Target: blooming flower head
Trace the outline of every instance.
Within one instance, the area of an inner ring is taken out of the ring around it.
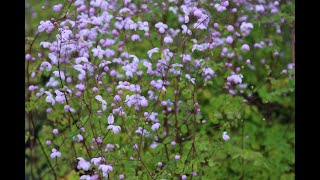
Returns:
[[[119,126],[110,125],[106,128],[109,130],[112,130],[114,134],[118,134],[121,130],[121,127]]]
[[[48,20],[46,21],[40,21],[40,25],[38,27],[38,31],[40,32],[47,31],[45,32],[49,33],[54,29],[54,25]]]
[[[58,5],[54,5],[52,9],[54,10],[52,11],[59,12],[62,10],[63,5],[61,4],[56,4]]]
[[[244,77],[240,74],[241,75],[234,74],[230,76],[227,78],[228,83],[229,82],[234,82],[236,84],[241,84],[242,82],[242,78]]]
[[[97,95],[96,94],[95,99],[101,102],[102,104],[102,110],[105,111],[107,107],[107,102],[106,101],[102,99],[101,95]]]
[[[113,124],[114,122],[114,117],[112,113],[110,113],[108,117],[108,124]]]
[[[98,44],[97,48],[92,49],[93,55],[95,57],[99,57],[97,58],[102,59],[103,55],[104,55],[105,51],[101,49],[101,48]]]
[[[103,172],[103,176],[107,176],[109,172],[113,171],[113,167],[110,165],[103,164],[99,165],[99,168],[97,168]]]
[[[250,49],[249,45],[248,44],[244,44],[243,46],[242,44],[241,50],[245,51],[249,51]]]
[[[230,36],[229,35],[226,39],[226,43],[231,44],[232,44],[233,40],[234,39]]]
[[[91,159],[91,163],[92,163],[97,166],[98,166],[104,162],[105,162],[105,158],[103,157],[99,157],[97,158],[93,158]]]
[[[160,123],[156,123],[152,125],[151,129],[154,131],[160,128]]]
[[[81,157],[77,158],[79,161],[77,167],[80,171],[81,169],[85,171],[88,171],[91,166],[91,163],[87,161]]]
[[[152,58],[152,54],[158,52],[159,52],[159,48],[154,48],[150,50],[147,52],[147,53],[150,59]]]
[[[173,43],[173,39],[169,36],[166,36],[164,39],[164,43],[170,44]]]
[[[161,22],[159,22],[155,24],[155,27],[158,28],[160,33],[163,34],[165,31],[166,28],[167,30],[168,26],[167,25]]]
[[[120,174],[119,177],[120,180],[124,179],[125,176],[122,174]]]
[[[50,158],[60,158],[61,157],[61,153],[57,150],[54,148],[53,147],[52,152],[50,156]]]
[[[55,135],[57,135],[59,131],[57,130],[59,129],[53,129],[52,133]]]
[[[74,137],[73,138],[74,141],[81,142],[83,141],[83,136],[80,134],[79,134]]]
[[[226,131],[224,131],[222,135],[222,138],[226,141],[230,140],[230,138]]]
[[[232,25],[228,25],[227,28],[228,31],[230,32],[234,31],[234,27]]]

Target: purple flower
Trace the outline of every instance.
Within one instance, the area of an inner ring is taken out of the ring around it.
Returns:
[[[253,29],[253,24],[251,23],[242,22],[242,24],[240,26],[240,30],[243,32],[250,31],[250,29]]]
[[[162,101],[161,104],[163,106],[167,106],[167,101]]]
[[[181,26],[183,30],[182,29],[182,34],[185,34],[192,35],[192,32],[187,26],[183,24],[182,26]]]
[[[119,177],[120,180],[124,179],[126,177],[122,174],[120,174]]]
[[[86,160],[81,157],[76,158],[79,160],[77,167],[77,169],[81,170],[81,169],[85,171],[88,171],[91,166],[91,163],[88,161],[84,161]]]
[[[93,180],[92,176],[88,175],[82,175],[80,178],[80,180]]]
[[[52,141],[51,143],[51,140],[47,140],[46,142],[46,146],[47,144],[48,146],[51,145]]]
[[[52,70],[52,67],[50,63],[45,61],[46,62],[42,62],[41,66],[39,67],[46,68],[47,73],[48,72]]]
[[[242,75],[232,74],[234,75],[230,75],[227,79],[227,81],[232,82],[234,82],[236,84],[241,84],[242,82],[243,75],[242,77]]]
[[[38,31],[40,32],[47,31],[45,32],[49,33],[54,29],[54,25],[48,20],[46,21],[40,21],[40,25],[38,27]]]
[[[228,136],[226,131],[224,131],[222,135],[222,138],[226,141],[230,140],[229,134]]]
[[[101,49],[101,48],[98,44],[97,48],[92,49],[93,55],[95,57],[99,57],[97,58],[102,59],[103,55],[104,55],[105,51]]]
[[[118,95],[117,94],[114,98],[114,99],[116,102],[120,102],[121,101],[121,97]]]
[[[59,12],[62,10],[63,5],[61,4],[56,4],[58,5],[54,5],[52,9],[54,10],[52,11]]]
[[[232,25],[228,25],[227,28],[228,31],[230,32],[234,31],[234,27]]]
[[[110,165],[101,164],[101,166],[100,164],[98,169],[103,171],[102,172],[107,174],[108,173],[112,171],[113,171],[113,167]]]
[[[91,163],[92,163],[97,166],[98,166],[104,162],[105,162],[105,158],[103,157],[99,157],[97,158],[93,158],[91,159]]]
[[[31,55],[30,54],[26,54],[25,58],[27,59],[25,60],[31,60]]]
[[[182,180],[186,180],[187,178],[187,176],[186,175],[182,175],[181,178]]]
[[[233,42],[233,38],[230,36],[229,35],[226,39],[226,43],[231,44]]]
[[[118,134],[121,130],[121,127],[119,126],[109,125],[107,128],[109,131],[111,128],[114,134]]]
[[[102,99],[101,95],[97,95],[96,94],[95,99],[102,103],[102,110],[105,111],[107,107],[107,102],[106,101]]]
[[[60,158],[61,157],[61,153],[57,150],[54,148],[53,147],[52,152],[50,156],[51,159],[52,157],[52,159],[56,157],[56,158]]]
[[[110,113],[107,119],[108,119],[108,124],[113,124],[114,122],[114,117],[112,113]]]
[[[162,23],[163,22],[159,22],[155,24],[155,27],[158,28],[160,33],[163,34],[165,31],[166,28],[167,30],[168,26],[167,25]]]
[[[139,35],[135,34],[133,35],[132,35],[131,39],[133,42],[136,41],[140,41],[141,40]]]
[[[160,167],[164,166],[163,165],[163,163],[162,162],[158,162],[157,166]]]
[[[175,160],[179,160],[180,158],[180,156],[179,155],[175,155]]]
[[[214,6],[217,10],[218,12],[222,12],[226,10],[226,7],[222,5],[217,3],[217,4],[214,5]]]
[[[160,126],[160,123],[156,123],[152,125],[151,129],[154,131],[160,128],[161,124]]]
[[[78,142],[82,142],[83,140],[83,138],[81,134],[79,134],[73,138],[74,140]]]
[[[185,77],[193,83],[191,84],[195,84],[195,78],[191,78],[189,74],[186,74]]]
[[[55,135],[57,135],[59,131],[57,130],[59,129],[53,129],[52,133]]]
[[[229,1],[224,1],[223,3],[222,1],[222,6],[226,7],[229,6]]]
[[[150,31],[149,30],[149,26],[147,21],[141,22],[140,21],[137,23],[139,27],[139,30],[144,30],[146,32]]]
[[[148,51],[147,53],[150,59],[152,58],[152,54],[158,52],[159,52],[159,48],[155,47],[157,48],[154,48]]]
[[[199,9],[196,9],[193,14],[195,14],[193,15],[199,18],[201,17],[202,13],[203,12]]]
[[[245,51],[249,51],[250,49],[249,45],[248,44],[244,44],[243,46],[242,44],[241,50]]]
[[[68,112],[70,108],[70,106],[69,105],[65,105],[64,108],[65,111]]]
[[[173,43],[173,39],[169,36],[166,36],[164,39],[164,43],[170,44]]]

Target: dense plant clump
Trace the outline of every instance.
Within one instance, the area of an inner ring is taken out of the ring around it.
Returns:
[[[26,177],[33,179],[56,179],[63,178],[92,180],[101,179],[294,179],[295,171],[294,146],[294,118],[295,68],[294,45],[294,0],[215,0],[211,1],[171,0],[162,1],[152,0],[90,0],[44,1],[28,0],[26,4],[26,47],[25,64],[26,102],[25,111],[26,135],[25,139],[26,147]]]

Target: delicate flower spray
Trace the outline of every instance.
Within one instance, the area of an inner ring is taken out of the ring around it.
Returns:
[[[30,102],[38,101],[40,105],[29,104],[26,108],[29,115],[38,112],[44,125],[40,130],[45,139],[39,139],[41,144],[46,144],[36,153],[44,153],[43,168],[50,171],[46,176],[58,177],[64,173],[61,167],[68,162],[68,172],[73,171],[79,179],[91,180],[96,179],[187,179],[191,177],[202,177],[209,174],[213,161],[209,161],[210,148],[222,142],[221,148],[237,141],[236,134],[232,132],[232,143],[227,132],[234,124],[222,119],[231,116],[229,112],[222,112],[209,117],[203,109],[207,111],[204,97],[213,94],[217,96],[240,97],[244,100],[240,106],[247,106],[247,94],[253,92],[248,83],[247,71],[255,72],[255,68],[263,65],[252,55],[265,47],[272,48],[271,40],[261,37],[258,42],[252,43],[250,35],[258,28],[255,19],[280,11],[278,0],[270,4],[253,1],[204,1],[176,0],[160,1],[74,0],[48,7],[44,5],[42,11],[53,11],[49,18],[40,21],[35,30],[38,34],[34,41],[36,48],[31,46],[25,56],[27,77],[27,97]],[[278,73],[285,76],[294,69],[294,63]],[[215,145],[203,138],[204,132],[211,133]],[[278,59],[283,55],[280,49],[272,51]],[[279,22],[269,22],[276,26],[280,26]],[[225,126],[227,131],[218,134]],[[30,125],[33,120],[29,117]]]

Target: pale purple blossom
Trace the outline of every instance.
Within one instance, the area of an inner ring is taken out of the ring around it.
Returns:
[[[222,135],[222,138],[226,141],[230,140],[230,138],[226,131],[224,131]]]
[[[132,35],[131,39],[133,42],[136,41],[141,41],[141,39],[139,35],[137,34],[133,34],[135,35]]]
[[[102,171],[103,172],[103,176],[108,176],[108,173],[112,171],[113,171],[113,167],[110,165],[101,164],[101,166],[100,164],[98,169]]]
[[[93,48],[92,50],[94,58],[95,57],[99,57],[97,58],[102,59],[103,55],[104,55],[105,51],[101,49],[101,48],[98,44],[97,48]]]
[[[108,124],[113,124],[114,122],[114,117],[112,113],[110,113],[107,119],[108,119]]]
[[[187,178],[187,176],[186,175],[182,175],[181,178],[181,180],[186,180]]]
[[[95,99],[102,103],[102,110],[105,111],[107,107],[107,102],[106,101],[102,99],[101,95],[97,95],[96,94]]]
[[[230,32],[234,31],[234,27],[232,25],[228,25],[227,28],[228,31]]]
[[[118,134],[121,130],[121,127],[119,126],[110,125],[106,128],[109,130],[111,129],[112,130],[114,134]]]
[[[77,169],[81,170],[81,169],[85,171],[88,171],[91,166],[91,163],[90,162],[85,160],[84,158],[80,157],[76,158],[80,161],[78,161]]]
[[[54,10],[52,11],[59,12],[62,10],[63,5],[61,4],[56,4],[58,5],[54,5],[52,9]]]
[[[188,80],[192,82],[192,84],[195,84],[195,78],[190,78],[192,77],[188,74],[185,74],[185,76]]]
[[[91,163],[92,163],[97,166],[98,166],[104,162],[105,162],[105,158],[103,157],[99,157],[97,158],[93,158],[91,159]]]
[[[147,53],[150,59],[152,58],[152,54],[158,52],[159,52],[159,48],[155,47],[157,48],[154,48],[148,51]]]
[[[169,36],[166,36],[164,39],[164,43],[170,44],[173,43],[173,39]]]
[[[45,68],[47,72],[51,71],[52,69],[52,67],[50,63],[45,61],[46,62],[42,62],[40,67]]]
[[[154,131],[155,131],[160,128],[161,124],[160,126],[160,123],[156,123],[152,125],[151,129]]]
[[[52,133],[55,135],[57,135],[59,131],[57,130],[59,129],[53,129]]]
[[[56,158],[60,158],[61,157],[61,153],[56,149],[54,148],[53,147],[52,152],[50,156],[50,158],[53,158],[51,159]]]
[[[230,36],[228,36],[225,41],[227,42],[225,43],[232,44],[233,40],[234,39]]]
[[[230,75],[227,79],[227,81],[232,82],[234,82],[236,84],[241,84],[242,82],[242,78],[244,77],[240,74],[241,75],[234,74],[232,75]]]
[[[80,134],[76,135],[73,139],[75,140],[73,141],[82,142],[83,140],[83,136]]]
[[[183,30],[182,29],[182,34],[185,34],[192,35],[192,32],[187,26],[183,24],[182,26],[181,26]]]
[[[38,27],[38,31],[41,32],[46,31],[48,33],[52,32],[53,28],[54,30],[54,25],[48,20],[46,21],[40,21],[40,25]]]
[[[250,49],[249,45],[248,44],[244,44],[243,46],[242,44],[241,50],[245,51],[249,51]]]
[[[163,34],[165,31],[166,28],[167,30],[168,26],[167,25],[161,22],[159,22],[155,24],[155,27],[158,28],[160,33]]]

